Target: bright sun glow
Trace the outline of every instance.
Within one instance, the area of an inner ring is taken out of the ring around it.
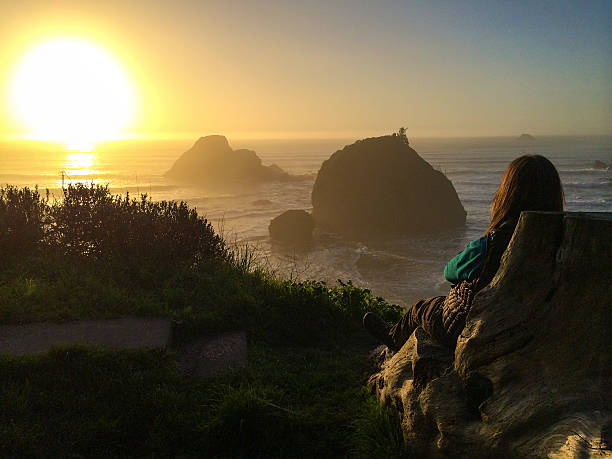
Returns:
[[[62,142],[71,151],[90,151],[97,141],[117,139],[133,118],[135,101],[132,86],[126,74],[117,61],[104,50],[88,42],[73,38],[57,38],[38,45],[26,53],[17,65],[13,76],[10,94],[13,112],[20,121],[32,131],[32,136],[38,139]]]

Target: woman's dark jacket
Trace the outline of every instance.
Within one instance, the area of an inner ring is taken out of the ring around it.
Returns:
[[[421,327],[435,340],[449,347],[454,348],[458,337],[462,331],[475,294],[491,282],[499,267],[502,255],[507,247],[515,228],[515,223],[507,223],[487,233],[483,259],[477,261],[478,268],[472,263],[473,259],[471,252],[461,259],[459,263],[453,263],[453,276],[457,274],[457,266],[463,266],[458,271],[469,272],[468,279],[459,282],[453,286],[447,296],[440,296],[417,300],[404,315],[401,320],[388,330],[388,339],[384,342],[394,350],[399,350],[417,327]],[[457,257],[465,255],[465,251]]]
[[[442,307],[441,321],[435,329],[433,337],[454,348],[457,339],[464,327],[467,315],[471,307],[474,295],[491,282],[499,267],[502,255],[507,247],[514,231],[515,225],[511,223],[507,223],[499,228],[491,230],[487,235],[485,257],[479,272],[470,280],[465,280],[453,286],[444,300]]]

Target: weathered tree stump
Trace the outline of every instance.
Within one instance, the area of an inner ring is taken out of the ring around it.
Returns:
[[[453,357],[446,361],[442,358],[432,365],[431,350],[434,344],[418,329],[401,350],[383,364],[380,372],[372,376],[371,382],[382,402],[395,409],[402,422],[405,439],[411,449],[432,456],[456,456],[495,455],[522,457],[591,457],[612,456],[612,242],[612,214],[585,214],[529,212],[523,214],[496,276],[476,297]],[[418,370],[428,358],[427,371]],[[430,348],[428,354],[419,350]]]

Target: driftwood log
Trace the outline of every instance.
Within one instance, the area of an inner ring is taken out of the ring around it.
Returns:
[[[612,214],[589,214],[524,212],[497,273],[491,283],[477,295],[454,353],[430,341],[426,333],[418,328],[402,349],[384,360],[379,371],[370,378],[370,383],[382,402],[400,417],[407,447],[415,453],[435,457],[511,456],[516,457],[612,457]]]

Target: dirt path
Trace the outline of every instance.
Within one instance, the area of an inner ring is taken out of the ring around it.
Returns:
[[[0,325],[0,354],[7,354],[16,356],[40,354],[49,351],[53,346],[75,344],[107,347],[111,349],[146,349],[165,348],[171,346],[172,330],[172,320],[161,318],[131,318],[99,320],[86,320],[61,323],[36,323],[21,325]],[[189,343],[176,349],[177,368],[184,373],[200,377],[206,377],[226,370],[244,365],[247,359],[247,347],[246,332],[237,331],[214,336],[205,336],[197,338]]]
[[[172,324],[169,319],[157,318],[120,318],[104,320],[86,320],[62,323],[37,323],[21,325],[6,325],[0,326],[0,354],[19,355],[37,354],[46,352],[53,346],[69,344],[80,344],[100,346],[116,349],[149,349],[169,346],[171,338]]]

